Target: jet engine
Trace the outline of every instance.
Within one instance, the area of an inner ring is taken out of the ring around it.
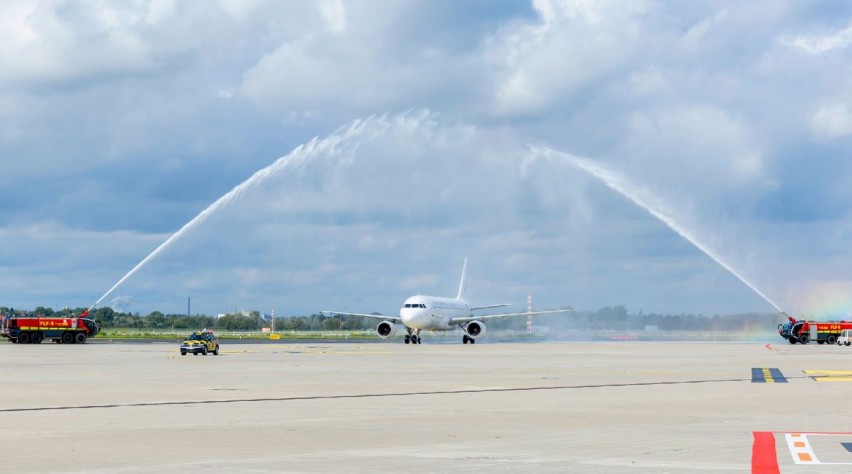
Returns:
[[[394,336],[397,330],[397,325],[390,321],[384,320],[377,325],[376,330],[377,333],[380,338],[385,339],[389,338]]]
[[[485,324],[481,321],[471,321],[464,327],[464,331],[466,332],[468,336],[474,339],[478,338],[482,336],[486,333],[486,329]]]

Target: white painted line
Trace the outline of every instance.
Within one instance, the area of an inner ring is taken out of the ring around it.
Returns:
[[[795,464],[821,464],[811,447],[807,437],[807,435],[799,433],[789,433],[785,435],[788,448]]]

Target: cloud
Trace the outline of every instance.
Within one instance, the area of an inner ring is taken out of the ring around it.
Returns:
[[[449,6],[426,2],[325,1],[313,4],[257,1],[204,2],[189,0],[121,3],[7,2],[0,14],[0,38],[8,47],[0,53],[0,211],[0,242],[9,291],[0,296],[21,304],[89,302],[207,206],[259,170],[292,153],[301,156],[178,241],[116,291],[132,298],[129,309],[181,312],[190,293],[195,307],[213,313],[238,304],[298,312],[317,311],[317,300],[357,311],[398,309],[399,298],[419,281],[431,293],[454,294],[461,258],[471,257],[471,295],[485,304],[525,298],[532,289],[538,302],[587,306],[622,304],[647,310],[732,311],[769,308],[758,297],[651,216],[577,169],[528,156],[525,141],[588,157],[658,195],[688,227],[794,307],[798,288],[840,288],[847,278],[851,202],[849,136],[848,13],[843,7],[782,2],[772,3],[535,1],[528,3],[466,2]]]
[[[539,18],[537,22],[512,25],[490,38],[488,56],[496,71],[495,113],[508,115],[540,113],[552,108],[563,106],[585,87],[605,77],[631,61],[631,56],[641,40],[643,26],[642,17],[650,8],[646,2],[635,2],[615,8],[608,2],[552,1],[541,0],[533,3]]]
[[[843,137],[852,134],[852,113],[849,108],[848,104],[841,102],[835,102],[829,104],[823,105],[811,116],[810,123],[812,130],[816,136],[829,139]]]
[[[71,80],[79,80],[113,74],[134,74],[146,72],[157,66],[149,48],[135,30],[135,25],[145,21],[141,11],[130,10],[104,3],[67,5],[57,2],[12,2],[0,17],[0,38],[7,46],[0,55],[0,81],[20,85],[31,83],[49,84]]]
[[[342,33],[344,31],[346,23],[346,15],[345,8],[341,0],[327,0],[320,3],[319,7],[322,16],[325,21],[326,29],[329,33],[334,35]]]
[[[434,290],[440,281],[439,277],[435,275],[421,275],[417,276],[410,276],[405,278],[398,286],[399,290],[410,291],[417,291],[422,293],[421,290],[425,289]]]
[[[658,174],[664,163],[669,163],[673,176],[669,176],[672,185],[677,181],[695,182],[703,179],[720,183],[724,188],[708,189],[707,192],[723,192],[733,186],[753,186],[761,183],[765,176],[765,166],[763,154],[743,118],[734,116],[725,110],[709,104],[690,104],[634,113],[630,120],[630,133],[626,141],[624,153],[633,155],[633,159],[636,163],[655,161],[655,178],[666,179],[665,175]]]
[[[821,35],[817,34],[803,35],[804,34],[784,36],[778,39],[780,44],[796,48],[810,54],[820,54],[840,49],[845,49],[852,41],[852,24],[838,31],[828,34]]]

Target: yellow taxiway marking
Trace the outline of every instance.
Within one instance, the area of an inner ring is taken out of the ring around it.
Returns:
[[[803,372],[808,376],[819,382],[852,382],[852,371],[844,370],[804,370]]]

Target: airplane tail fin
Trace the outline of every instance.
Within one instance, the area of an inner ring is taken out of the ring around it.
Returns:
[[[465,258],[464,261],[461,279],[458,292],[457,299],[461,299],[465,297],[466,291],[466,284],[467,262],[467,258]]]

